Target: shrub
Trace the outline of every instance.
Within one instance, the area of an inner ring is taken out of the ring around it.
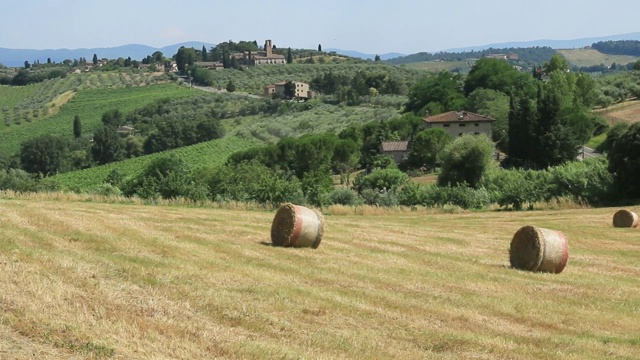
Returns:
[[[294,176],[281,170],[271,169],[255,160],[238,164],[226,165],[218,168],[209,174],[209,185],[211,198],[217,201],[233,201],[254,202],[276,206],[288,202],[302,204],[306,203],[300,181]]]
[[[441,171],[438,177],[438,184],[442,186],[453,185],[453,186],[464,183],[473,188],[476,188],[482,177],[491,165],[494,152],[495,151],[493,142],[485,135],[472,135],[468,134],[458,138],[445,147],[442,163]]]
[[[152,161],[142,173],[138,176],[125,183],[123,191],[125,195],[130,196],[135,194],[145,199],[155,199],[159,198],[172,199],[182,197],[195,201],[206,199],[208,192],[206,185],[203,181],[197,181],[194,172],[188,163],[183,159],[176,156],[168,156],[158,158]]]
[[[35,192],[39,190],[39,185],[37,181],[34,176],[30,174],[25,171],[18,169],[10,169],[8,170],[0,170],[0,190],[10,190],[18,192]]]
[[[329,204],[344,205],[355,206],[362,205],[364,202],[362,198],[353,190],[345,187],[341,187],[333,190],[328,196],[327,203]]]
[[[362,193],[365,190],[372,190],[376,191],[389,190],[394,190],[409,182],[409,176],[397,169],[376,169],[368,175],[359,174],[354,181],[354,186],[358,192]]]

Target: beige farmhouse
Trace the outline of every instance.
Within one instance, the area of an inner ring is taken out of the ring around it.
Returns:
[[[492,125],[495,120],[489,117],[465,111],[453,111],[432,116],[427,115],[423,120],[424,120],[426,128],[443,128],[447,133],[453,137],[457,137],[466,134],[484,134],[491,137],[492,131]]]
[[[294,97],[298,99],[308,99],[312,97],[310,90],[309,84],[302,82],[292,81],[294,88]],[[276,94],[280,96],[284,96],[285,90],[285,86],[287,82],[280,82],[273,85],[268,85],[265,88],[265,94]],[[273,86],[273,88],[270,87]]]

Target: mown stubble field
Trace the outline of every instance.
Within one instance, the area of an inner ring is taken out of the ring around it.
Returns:
[[[135,205],[3,196],[0,205],[0,359],[66,359],[73,358],[162,359],[246,358],[475,359],[637,359],[640,353],[640,229],[612,229],[611,220],[615,209],[587,209],[521,212],[475,212],[449,213],[422,211],[373,212],[368,215],[328,215],[324,240],[317,250],[276,248],[268,245],[273,211]],[[563,231],[569,240],[570,256],[567,268],[559,275],[523,272],[508,268],[508,248],[514,231],[527,223]]]

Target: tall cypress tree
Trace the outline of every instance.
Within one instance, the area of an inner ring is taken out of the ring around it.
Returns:
[[[75,138],[80,138],[82,133],[82,128],[81,121],[79,115],[77,115],[74,117],[73,128],[73,133]]]
[[[204,62],[208,61],[207,51],[205,46],[203,44],[202,53],[202,61]]]
[[[289,64],[293,63],[293,57],[291,48],[288,48],[287,55],[287,63]]]

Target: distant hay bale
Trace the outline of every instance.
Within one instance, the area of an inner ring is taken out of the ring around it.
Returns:
[[[277,212],[274,218],[271,229],[271,240],[274,245],[288,247],[306,247],[317,248],[322,240],[325,224],[323,216],[317,211],[304,207],[288,203],[281,206]]]
[[[515,233],[511,242],[510,249],[510,262],[512,267],[518,269],[532,271],[556,273],[562,272],[565,267],[568,260],[568,242],[562,232],[533,226],[524,226]]]
[[[630,228],[634,228],[638,227],[639,219],[637,214],[631,211],[625,210],[619,210],[614,214],[613,219],[613,226],[616,227]]]

